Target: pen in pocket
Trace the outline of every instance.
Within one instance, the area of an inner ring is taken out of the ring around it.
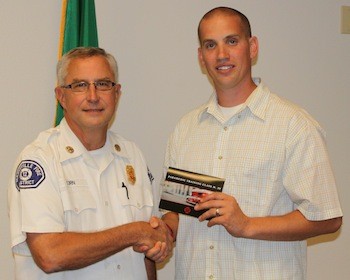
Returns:
[[[122,182],[122,188],[125,188],[126,192],[126,195],[129,200],[129,198],[128,189],[126,185],[125,186],[124,182]]]

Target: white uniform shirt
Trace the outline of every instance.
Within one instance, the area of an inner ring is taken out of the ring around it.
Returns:
[[[244,213],[251,217],[282,215],[297,209],[309,220],[322,220],[342,216],[332,170],[329,161],[323,132],[319,125],[302,109],[273,94],[261,83],[237,113],[227,121],[218,107],[215,94],[208,103],[184,116],[178,124],[169,140],[165,161],[165,173],[169,166],[181,169],[214,176],[225,179],[223,192],[235,197]],[[255,280],[306,279],[306,241],[278,242],[236,238],[230,235],[223,226],[207,227],[207,222],[200,222],[191,216],[179,215],[180,219],[176,247],[176,279],[228,279]]]
[[[12,247],[15,259],[16,273],[16,279],[70,279],[146,279],[146,272],[144,264],[144,255],[134,252],[130,247],[102,261],[81,269],[50,274],[46,274],[37,267],[34,263],[26,243],[26,232],[35,232],[39,233],[72,231],[77,232],[90,232],[99,231],[135,221],[148,221],[152,214],[153,207],[156,199],[152,197],[153,187],[151,183],[153,179],[148,171],[144,158],[139,149],[132,143],[109,131],[105,146],[94,155],[87,151],[63,119],[59,126],[41,133],[35,141],[24,149],[20,155],[11,179],[9,189],[9,208],[11,228]],[[92,157],[99,157],[98,166]]]

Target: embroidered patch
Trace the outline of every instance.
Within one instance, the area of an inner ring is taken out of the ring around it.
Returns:
[[[15,182],[17,190],[31,188],[36,188],[44,181],[45,177],[45,173],[41,165],[38,163],[34,161],[30,160],[23,160],[19,165],[17,168],[15,176]]]

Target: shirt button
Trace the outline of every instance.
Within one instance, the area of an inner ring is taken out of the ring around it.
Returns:
[[[224,158],[222,156],[218,156],[218,159],[221,160]]]
[[[211,246],[209,247],[211,250],[215,248],[214,247],[213,245],[209,245]]]
[[[209,279],[214,279],[214,277],[215,276],[211,275],[210,274]]]
[[[117,269],[121,269],[121,265],[117,265]]]
[[[78,208],[74,208],[74,210],[76,213],[80,211],[79,210]]]
[[[224,130],[227,131],[228,127],[227,128],[225,125]]]

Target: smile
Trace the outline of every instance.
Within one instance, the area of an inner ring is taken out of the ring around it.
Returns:
[[[230,65],[226,65],[228,66],[220,66],[215,69],[219,70],[226,70],[231,69],[235,66]]]
[[[102,109],[86,109],[82,111],[89,112],[101,112],[104,110]]]

